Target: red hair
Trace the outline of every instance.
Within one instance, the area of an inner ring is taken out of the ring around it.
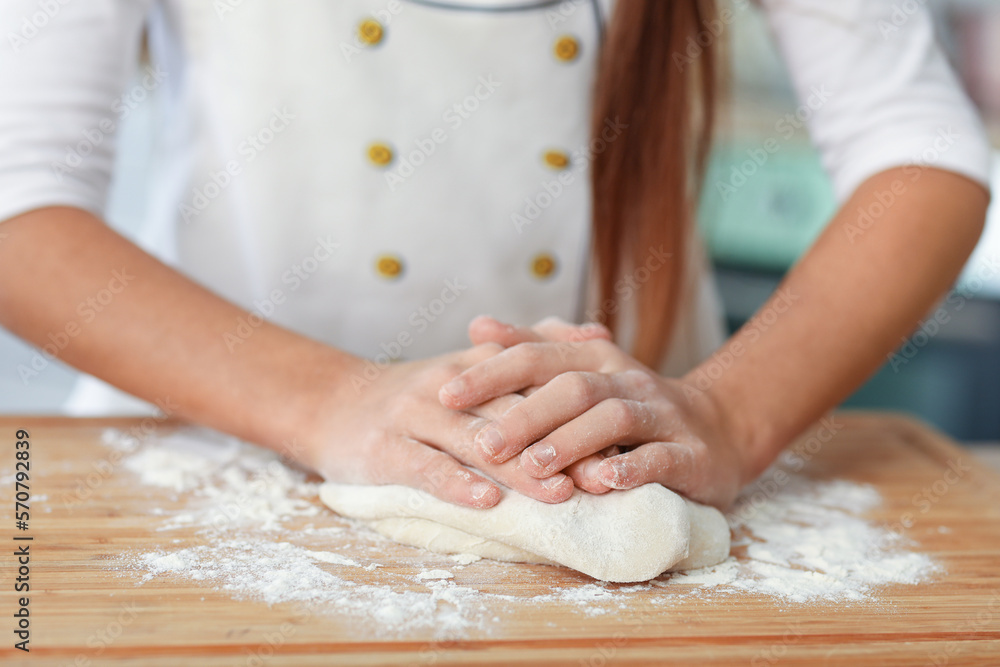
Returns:
[[[638,322],[632,355],[654,369],[663,360],[676,322],[684,284],[686,250],[708,152],[715,109],[718,60],[716,45],[700,46],[697,38],[716,17],[712,0],[619,0],[609,25],[598,68],[592,131],[595,140],[609,121],[619,120],[629,127],[593,159],[592,172],[594,252],[597,264],[601,305],[615,298],[615,284],[627,271],[645,264],[652,250],[662,247],[672,260],[636,293]],[[618,323],[617,308],[602,310],[603,320],[613,331]]]

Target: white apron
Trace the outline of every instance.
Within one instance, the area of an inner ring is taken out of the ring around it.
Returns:
[[[422,358],[467,346],[466,325],[479,313],[526,325],[553,314],[574,322],[585,318],[589,264],[589,161],[602,143],[590,144],[589,115],[602,23],[610,8],[588,0],[557,2],[518,0],[298,0],[294,2],[166,0],[157,6],[150,27],[153,55],[172,74],[164,84],[166,124],[158,133],[149,215],[158,254],[204,286],[254,313],[234,323],[225,343],[236,351],[262,317],[357,355],[384,360]],[[705,357],[723,341],[720,311],[697,240],[678,334],[662,371],[678,375]],[[74,414],[136,413],[150,408],[89,377],[75,390],[67,409]],[[609,142],[621,131],[612,119],[605,130]]]

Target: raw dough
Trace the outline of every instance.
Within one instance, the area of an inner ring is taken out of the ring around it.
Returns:
[[[668,570],[692,569],[716,564],[728,557],[730,542],[728,523],[719,511],[687,500],[655,483],[631,490],[595,495],[577,490],[565,503],[546,504],[507,489],[499,505],[483,511],[449,504],[421,491],[401,486],[377,486],[325,483],[320,490],[321,500],[344,517],[366,520],[377,531],[397,541],[444,554],[469,553],[497,560],[533,563],[562,564],[601,580],[616,582],[647,581]]]

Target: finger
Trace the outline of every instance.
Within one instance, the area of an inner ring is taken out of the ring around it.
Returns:
[[[465,460],[465,455],[461,452],[456,458],[471,467],[475,467],[504,486],[524,495],[546,503],[558,503],[566,500],[573,494],[574,482],[570,477],[562,473],[556,473],[545,478],[537,478],[527,474],[524,470],[519,459],[514,458],[500,464],[495,464],[481,461],[478,456],[473,457],[474,460]]]
[[[565,468],[562,472],[572,479],[576,487],[593,494],[602,494],[607,492],[611,489],[600,481],[598,473],[599,464],[606,458],[600,453],[585,457]]]
[[[470,407],[465,412],[483,420],[483,426],[487,426],[487,422],[494,422],[502,417],[505,413],[525,399],[521,394],[508,394],[491,400],[479,405]]]
[[[451,455],[412,439],[403,438],[390,442],[381,453],[389,465],[376,476],[379,483],[404,485],[421,490],[447,502],[482,509],[491,507],[501,500],[501,492],[497,486],[482,476],[464,467]]]
[[[607,458],[599,464],[598,471],[599,480],[611,489],[629,489],[653,482],[659,483],[679,493],[685,494],[694,489],[696,483],[695,474],[694,456],[690,447],[674,442],[654,442],[642,445],[629,452],[612,457]]]
[[[506,412],[487,425],[476,437],[476,447],[484,460],[499,463],[517,455],[528,446],[542,439],[564,424],[583,414],[603,400],[617,394],[618,386],[614,376],[597,373],[569,372],[558,376],[514,405]]]
[[[475,436],[489,426],[524,399],[520,394],[509,394],[486,402],[463,411],[448,411],[453,415],[449,418],[452,435],[451,441],[461,442],[459,450],[462,455],[457,458],[475,467],[480,467],[484,462],[481,455],[475,449]]]
[[[412,439],[448,453],[463,463],[480,467],[480,456],[473,451],[475,435],[485,428],[524,398],[519,395],[513,394],[498,398],[465,411],[450,410],[435,403],[428,403],[417,398],[406,396],[401,398],[397,408],[405,416],[406,428],[406,435]]]
[[[404,434],[412,439],[448,453],[464,462],[477,458],[473,455],[475,435],[492,422],[482,416],[465,411],[450,410],[433,401],[410,395],[405,395],[397,399],[394,409],[396,423],[403,424]]]
[[[573,324],[556,317],[547,318],[531,327],[519,327],[505,323],[488,316],[481,316],[474,319],[469,326],[469,336],[474,345],[490,342],[509,347],[522,343],[552,341],[583,341],[601,338],[611,341],[612,333],[605,327],[597,323]]]
[[[436,427],[431,433],[428,442],[441,443],[441,447],[453,455],[456,460],[468,466],[479,470],[502,485],[542,502],[553,503],[563,502],[573,494],[574,481],[565,474],[557,474],[544,479],[533,478],[523,470],[519,461],[515,459],[499,464],[484,462],[478,454],[472,452],[472,434],[469,430],[471,424],[484,425],[488,420],[497,418],[523,399],[520,395],[506,395],[464,412],[441,410],[446,414],[435,421]]]
[[[523,343],[510,348],[469,368],[441,388],[439,399],[444,406],[456,409],[461,409],[484,402],[501,395],[515,393],[525,388],[544,384],[562,373],[572,371],[598,371],[611,352],[604,346],[614,346],[609,341],[595,340],[582,343]]]
[[[471,321],[468,328],[469,337],[474,346],[486,343],[493,343],[498,344],[506,348],[525,342],[542,342],[543,336],[529,328],[507,324],[488,316],[479,316]]]
[[[506,347],[490,341],[485,341],[476,344],[464,352],[462,356],[464,362],[471,365],[480,363],[504,351]]]
[[[593,494],[601,494],[611,490],[600,479],[598,470],[601,462],[608,457],[615,456],[621,453],[621,448],[616,445],[606,448],[597,454],[586,457],[567,467],[562,472],[570,477],[574,482],[575,486]]]
[[[566,474],[557,474],[544,479],[538,479],[526,474],[518,460],[514,459],[500,465],[484,462],[478,454],[470,465],[482,469],[493,478],[524,495],[548,503],[557,503],[565,501],[572,495],[574,487],[573,480]],[[494,422],[525,399],[519,394],[510,394],[489,401],[468,411],[480,417]]]
[[[596,322],[590,322],[582,324],[573,324],[554,316],[543,319],[530,328],[539,333],[546,339],[552,341],[575,341],[580,342],[588,340],[600,339],[611,340],[613,336],[608,328]]]
[[[563,502],[572,496],[575,486],[573,481],[568,475],[560,473],[541,479],[527,475],[522,468],[519,460],[515,458],[499,465],[483,464],[484,470],[500,483],[520,493],[533,499],[552,504]]]
[[[657,422],[650,408],[645,403],[619,398],[611,398],[602,401],[585,413],[563,425],[521,453],[520,460],[527,474],[536,477],[545,477],[568,466],[585,457],[598,452],[614,444],[628,445],[648,442],[657,437]]]

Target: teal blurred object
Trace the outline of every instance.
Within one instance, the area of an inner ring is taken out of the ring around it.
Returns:
[[[814,149],[807,144],[788,144],[772,139],[777,148],[768,154],[764,142],[724,145],[714,150],[707,172],[699,209],[699,223],[713,259],[722,264],[773,271],[786,271],[813,242],[835,211],[836,205],[831,186]]]

